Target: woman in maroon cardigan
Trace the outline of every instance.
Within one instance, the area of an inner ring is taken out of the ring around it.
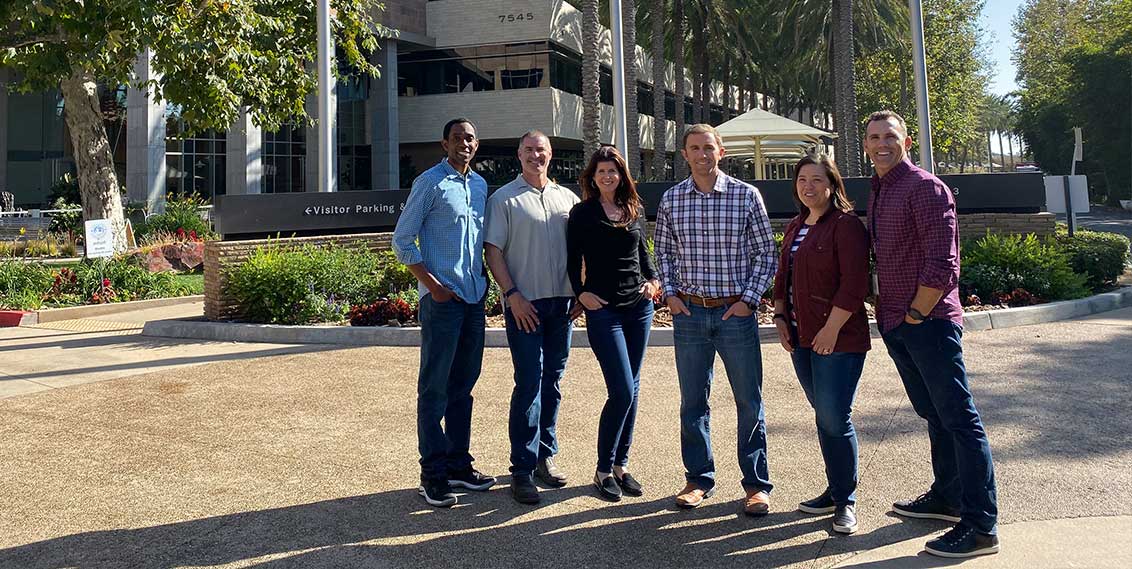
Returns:
[[[870,335],[864,303],[868,290],[868,239],[864,225],[853,212],[853,206],[846,196],[842,179],[836,166],[828,156],[805,156],[794,170],[794,196],[800,212],[786,227],[774,289],[775,322],[782,346],[791,354],[800,383],[815,413],[820,445],[825,464],[828,487],[822,494],[799,505],[800,511],[816,514],[834,513],[833,528],[838,533],[856,532],[855,497],[857,482],[858,443],[851,417],[851,409],[867,351],[870,347]]]

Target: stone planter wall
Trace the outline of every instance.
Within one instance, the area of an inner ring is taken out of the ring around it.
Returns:
[[[389,249],[392,233],[387,233],[364,234],[237,241],[210,241],[206,243],[204,254],[205,286],[205,317],[210,320],[231,320],[239,317],[240,309],[236,300],[225,294],[227,268],[237,265],[243,261],[258,247],[266,246],[270,243],[301,244],[306,243],[321,245],[333,242],[342,244],[361,243],[373,250]],[[982,213],[978,214],[963,214],[959,216],[960,233],[964,236],[977,236],[985,234],[989,230],[994,233],[1033,233],[1044,236],[1053,234],[1055,229],[1055,215],[1049,213],[1029,214]],[[774,231],[781,232],[789,219],[773,219],[772,224]],[[656,224],[649,222],[650,235]]]

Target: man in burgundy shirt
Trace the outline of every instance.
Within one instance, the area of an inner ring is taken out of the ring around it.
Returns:
[[[934,481],[929,491],[912,500],[894,503],[893,511],[901,516],[957,521],[956,527],[925,545],[926,552],[945,557],[966,557],[994,553],[1000,548],[996,533],[997,505],[992,459],[988,439],[968,385],[961,344],[963,313],[958,296],[960,261],[956,211],[951,191],[940,179],[911,163],[907,154],[912,144],[903,118],[889,110],[871,114],[866,124],[865,150],[875,166],[868,215],[879,289],[876,315],[882,338],[898,370],[914,411],[928,422]]]

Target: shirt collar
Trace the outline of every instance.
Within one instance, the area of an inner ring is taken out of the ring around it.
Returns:
[[[726,193],[728,184],[727,182],[728,176],[722,172],[719,172],[718,174],[711,193]],[[689,176],[686,180],[687,187],[684,193],[699,192],[698,188],[693,177]]]
[[[457,176],[461,178],[465,178],[470,177],[473,172],[472,168],[469,166],[467,175],[462,174],[458,171],[451,165],[446,157],[441,159],[440,163],[442,167],[448,175],[453,175]]]
[[[515,182],[522,185],[524,187],[541,193],[547,191],[555,185],[555,181],[548,179],[547,184],[542,188],[537,188],[531,185],[520,173],[516,177]]]
[[[897,182],[911,171],[913,166],[910,160],[906,158],[895,166],[882,177],[875,174],[872,179],[874,188],[877,188],[880,184],[889,185],[893,184]]]

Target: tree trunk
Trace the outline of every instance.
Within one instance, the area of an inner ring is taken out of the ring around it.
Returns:
[[[833,6],[835,17],[833,24],[836,28],[835,40],[833,44],[835,65],[834,75],[835,87],[835,97],[840,125],[838,131],[844,150],[844,156],[839,156],[838,161],[848,176],[861,176],[861,139],[858,122],[855,89],[854,54],[855,47],[853,23],[853,0],[833,0]]]
[[[699,23],[692,28],[694,69],[693,78],[693,119],[694,123],[704,123],[704,110],[706,94],[704,87],[706,81],[705,77],[707,73],[706,56],[706,33],[704,26],[703,12],[701,9],[701,17]]]
[[[988,154],[988,164],[987,169],[988,173],[994,173],[993,156],[993,150],[991,138],[990,130],[987,130],[986,135],[987,146]]]
[[[676,149],[673,162],[675,180],[681,180],[688,176],[687,164],[680,152],[682,148],[682,138],[686,127],[685,102],[686,95],[685,74],[686,61],[684,48],[685,26],[684,0],[673,0],[674,52],[675,96],[675,142]]]
[[[999,144],[999,151],[1000,159],[1004,162],[1000,166],[1000,171],[1005,171],[1005,167],[1006,161],[1003,151],[1003,138],[1001,130],[996,130]]]
[[[600,147],[600,65],[598,57],[598,40],[600,31],[599,16],[599,0],[586,0],[583,4],[583,20],[582,24],[583,42],[583,61],[582,72],[583,94],[583,149],[586,160]]]
[[[960,173],[965,173],[965,169],[967,164],[968,156],[968,151],[969,149],[967,145],[964,145],[963,150],[962,157],[960,165]]]
[[[725,123],[732,117],[731,112],[732,103],[731,98],[731,58],[725,58],[722,73],[723,74],[722,87],[723,91],[722,96],[722,119]]]
[[[636,24],[636,9],[634,0],[622,0],[623,45],[624,49],[626,102],[625,110],[627,126],[626,157],[631,175],[635,178],[639,178],[641,170],[640,157],[640,145],[639,114],[637,103],[637,97],[636,44],[635,40]]]
[[[664,42],[664,22],[667,4],[665,0],[657,0],[652,8],[651,20],[651,54],[653,66],[653,111],[654,116],[653,141],[653,156],[650,179],[656,181],[665,180],[667,173],[667,158],[666,153],[667,123],[665,103],[666,93],[664,81],[665,75]]]
[[[1015,163],[1013,149],[1013,139],[1012,133],[1008,132],[1006,140],[1008,144],[1010,156],[1010,160],[1011,166],[1008,171],[1013,171],[1014,169]]]
[[[125,223],[121,197],[115,171],[109,142],[100,108],[96,82],[93,76],[82,71],[76,71],[60,84],[64,100],[64,118],[70,134],[77,170],[84,220],[109,219],[113,230],[115,252],[123,252],[126,248]]]

